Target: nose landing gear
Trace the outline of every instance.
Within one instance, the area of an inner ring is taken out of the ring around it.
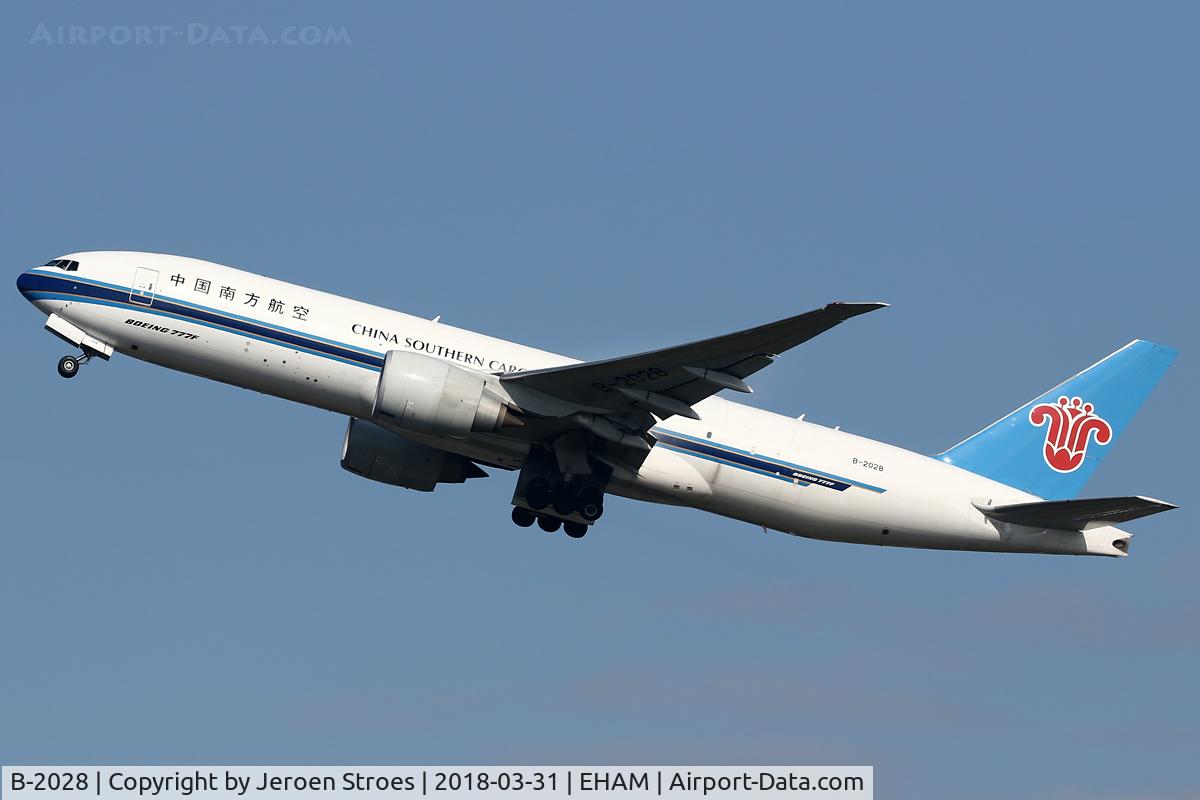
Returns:
[[[59,360],[57,367],[59,375],[64,378],[72,378],[77,374],[81,366],[89,362],[93,357],[98,356],[103,359],[107,360],[111,354],[112,348],[108,348],[107,352],[95,349],[87,343],[71,342],[80,346],[81,352],[80,356],[68,355]],[[102,347],[108,346],[93,339]]]
[[[79,368],[93,357],[97,356],[107,361],[115,351],[112,345],[95,337],[66,319],[52,313],[48,316],[44,328],[59,338],[82,351],[79,356],[69,355],[62,358],[58,363],[57,368],[61,378],[73,378],[78,372]]]

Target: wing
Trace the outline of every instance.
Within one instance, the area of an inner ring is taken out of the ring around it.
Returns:
[[[1171,504],[1145,497],[1133,496],[1036,502],[995,506],[974,500],[974,505],[987,516],[999,521],[1037,528],[1048,528],[1066,530],[1081,530],[1127,522],[1145,516],[1176,508]]]
[[[677,414],[699,419],[692,405],[723,389],[751,392],[744,379],[770,364],[776,356],[858,315],[887,306],[882,303],[833,303],[814,311],[727,335],[625,357],[504,375],[500,380],[520,403],[522,393],[535,392],[590,415],[621,414],[638,410],[648,411],[662,418]]]

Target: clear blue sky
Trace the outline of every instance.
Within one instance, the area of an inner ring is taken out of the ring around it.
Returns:
[[[1162,341],[1184,352],[1086,490],[1091,495],[1145,493],[1184,507],[1134,524],[1133,556],[1125,561],[904,551],[812,542],[693,512],[614,500],[602,524],[581,543],[509,523],[510,473],[425,495],[369,483],[339,470],[343,418],[115,357],[66,384],[53,369],[65,349],[10,285],[2,319],[3,403],[0,760],[10,762],[874,763],[880,798],[1195,798],[1200,536],[1194,490],[1197,223],[1200,218],[1199,12],[1188,3],[377,4],[237,3],[178,8],[160,3],[7,4],[3,11],[3,250],[10,274],[70,250],[124,248],[192,254],[581,357],[606,357],[724,332],[843,299],[893,303],[791,353],[756,379],[756,405],[934,453],[1136,336]],[[350,43],[303,47],[205,44],[31,44],[39,25],[188,26],[260,25],[268,38],[299,24],[345,29]]]

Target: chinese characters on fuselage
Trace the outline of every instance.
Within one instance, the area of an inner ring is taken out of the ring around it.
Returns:
[[[266,309],[268,313],[274,313],[280,315],[287,315],[289,307],[285,300],[277,298],[267,298]],[[208,295],[212,293],[212,282],[203,278],[196,278],[192,286],[193,293]],[[217,293],[220,300],[234,302],[238,301],[238,291],[235,287],[227,286],[220,286]],[[294,320],[307,321],[310,308],[299,305],[290,305],[290,315]],[[241,305],[257,308],[263,297],[253,292],[243,291],[244,299]],[[187,276],[177,273],[170,277],[170,281],[177,288],[182,286],[188,282]]]

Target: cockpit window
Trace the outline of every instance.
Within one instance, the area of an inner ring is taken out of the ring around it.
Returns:
[[[73,260],[63,259],[56,259],[46,263],[42,266],[64,269],[66,271],[77,271],[79,267],[79,262]]]
[[[62,259],[57,259],[48,262],[42,266],[51,267],[59,267],[61,263]]]

